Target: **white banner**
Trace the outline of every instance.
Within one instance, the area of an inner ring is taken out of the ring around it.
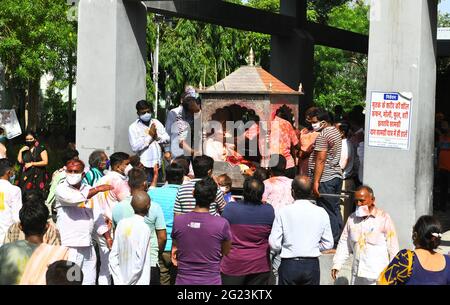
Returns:
[[[394,148],[396,149],[409,150],[411,125],[412,93],[378,92],[372,92],[369,108],[369,123],[369,133],[368,135],[369,141],[368,145],[374,147]]]

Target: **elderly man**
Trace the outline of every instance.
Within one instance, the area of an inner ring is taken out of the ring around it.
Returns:
[[[353,254],[352,274],[351,285],[375,285],[376,281],[380,274],[399,251],[398,239],[393,222],[388,214],[375,206],[375,199],[373,190],[368,186],[363,185],[356,190],[355,197],[355,202],[357,206],[356,212],[351,214],[346,224],[339,242],[336,253],[333,260],[333,266],[331,274],[334,280],[342,266],[348,258],[350,254]]]
[[[60,232],[62,245],[74,249],[74,256],[71,260],[81,267],[84,275],[83,284],[94,285],[96,280],[96,256],[92,242],[92,236],[94,229],[94,214],[89,199],[98,193],[108,191],[114,188],[109,185],[100,185],[93,188],[86,184],[82,183],[85,164],[80,160],[69,160],[66,165],[66,177],[65,181],[58,185],[56,189],[57,226]],[[103,235],[107,239],[111,238],[108,230],[100,230],[104,228],[99,226],[98,234]]]
[[[273,251],[277,252],[281,252],[281,264],[278,270],[280,285],[319,285],[320,281],[320,269],[318,257],[322,254],[320,252],[333,248],[333,238],[329,218],[325,210],[315,205],[311,198],[312,185],[310,179],[305,176],[297,176],[292,182],[292,195],[295,200],[293,204],[289,205],[278,211],[272,229],[269,239],[269,243]]]

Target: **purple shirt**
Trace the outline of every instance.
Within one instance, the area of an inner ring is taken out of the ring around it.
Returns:
[[[263,204],[254,204],[241,201],[227,204],[222,215],[230,223],[232,235],[232,248],[229,254],[221,261],[221,272],[230,276],[240,276],[265,272],[270,271],[269,252],[269,245],[268,240],[274,220],[274,210],[271,205]]]
[[[221,285],[220,264],[222,258],[221,249],[222,242],[231,239],[230,227],[228,221],[221,217],[213,216],[208,213],[189,212],[187,214],[176,216],[174,220],[174,225],[172,233],[172,239],[176,241],[177,246],[178,270],[176,281],[176,285]]]

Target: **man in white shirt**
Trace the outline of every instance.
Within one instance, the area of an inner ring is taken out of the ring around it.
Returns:
[[[169,143],[170,137],[162,123],[155,118],[152,118],[153,114],[153,107],[146,100],[141,100],[136,103],[136,108],[139,119],[132,123],[129,127],[129,141],[133,152],[140,156],[140,161],[144,166],[148,176],[148,180],[152,186],[156,186],[158,177],[159,168],[161,167],[162,159],[162,149],[160,145]]]
[[[181,97],[181,105],[169,111],[167,116],[165,129],[170,136],[170,151],[173,158],[185,155],[191,162],[194,155],[199,155],[202,149],[201,140],[202,135],[201,126],[201,111],[199,95],[192,86],[187,86]]]
[[[137,191],[133,193],[131,205],[135,213],[132,217],[126,218],[120,221],[115,232],[115,238],[110,256],[109,267],[114,280],[114,284],[119,285],[149,285],[150,281],[151,268],[150,255],[150,237],[151,233],[149,227],[144,221],[144,217],[147,215],[150,208],[150,198],[146,192],[142,191]]]
[[[281,264],[278,270],[279,278],[279,285],[320,285],[320,270],[318,258],[323,251],[333,248],[334,241],[328,214],[323,208],[316,206],[315,202],[311,201],[312,191],[312,184],[309,178],[305,176],[297,176],[292,183],[292,195],[295,200],[293,204],[285,206],[277,212],[269,239],[269,243],[272,250],[276,252],[280,252],[281,260]]]
[[[130,157],[128,154],[121,152],[116,152],[110,156],[111,171],[107,172],[105,176],[101,177],[95,185],[109,185],[113,187],[113,190],[106,192],[100,193],[93,198],[94,206],[94,212],[98,217],[96,219],[97,230],[104,231],[111,231],[112,227],[112,211],[118,202],[119,202],[130,196],[130,189],[128,182],[127,174],[132,167],[130,164]],[[109,256],[112,245],[112,241],[105,238],[100,234],[95,236],[99,245],[99,254],[101,263],[100,268],[98,281],[99,285],[111,285],[111,277],[108,266],[109,264]]]
[[[341,158],[339,163],[343,173],[343,178],[342,191],[347,193],[354,191],[355,187],[355,183],[353,177],[354,176],[353,172],[355,155],[355,151],[353,146],[348,138],[350,127],[349,123],[342,121],[343,122],[336,123],[335,126],[340,132],[342,137],[342,141]],[[350,196],[346,198],[341,200],[341,212],[343,219],[344,223],[346,222],[353,209],[353,203]]]
[[[12,185],[10,181],[14,179],[14,171],[11,162],[7,159],[0,159],[0,247],[3,243],[6,235],[10,226],[16,222],[19,222],[19,212],[22,206],[22,201],[21,190],[19,187]]]
[[[112,187],[108,185],[100,185],[94,188],[81,182],[84,175],[84,163],[80,160],[69,160],[66,165],[66,177],[65,181],[58,185],[55,192],[56,198],[57,226],[61,236],[61,245],[73,249],[69,260],[74,262],[81,267],[84,275],[83,281],[83,285],[95,285],[96,279],[96,256],[92,242],[92,236],[94,229],[94,213],[92,207],[92,203],[88,200],[98,193],[112,190]],[[108,231],[101,226],[98,226],[97,233],[111,239]]]
[[[351,254],[353,254],[352,274],[351,285],[375,285],[380,274],[399,251],[398,239],[394,225],[389,215],[385,212],[375,206],[375,199],[373,191],[370,187],[364,185],[357,188],[354,198],[357,205],[356,212],[351,214],[345,226],[338,245],[333,261],[333,265],[331,273],[333,279],[336,279],[338,272]]]

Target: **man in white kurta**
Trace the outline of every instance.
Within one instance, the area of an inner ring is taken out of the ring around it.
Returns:
[[[94,188],[81,182],[84,175],[84,163],[79,160],[71,160],[67,163],[66,170],[66,177],[65,181],[58,185],[55,192],[57,217],[57,226],[61,236],[61,245],[73,249],[70,253],[69,260],[74,262],[81,267],[84,276],[83,281],[83,285],[95,285],[96,279],[96,256],[92,241],[92,235],[94,231],[94,219],[99,217],[94,217],[94,213],[91,202],[88,200],[99,192],[111,190],[111,186],[101,185]],[[101,226],[97,226],[97,234],[102,235],[109,233]]]
[[[19,222],[19,212],[22,206],[22,199],[21,192],[20,188],[11,184],[9,180],[13,177],[13,173],[12,164],[6,159],[1,159],[0,162],[0,246],[3,244],[6,234],[10,226],[16,222]]]
[[[151,233],[149,227],[144,221],[144,216],[146,216],[150,207],[150,199],[147,193],[143,191],[138,191],[133,194],[133,198],[131,204],[135,212],[134,216],[120,221],[115,232],[115,237],[112,249],[109,258],[109,268],[112,275],[115,285],[149,285],[150,281],[151,268],[150,257],[150,237]]]

